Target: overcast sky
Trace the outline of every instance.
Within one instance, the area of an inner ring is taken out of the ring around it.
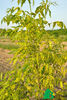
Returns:
[[[58,5],[55,7],[52,6],[51,8],[52,12],[52,18],[50,18],[52,19],[48,18],[49,22],[55,21],[59,20],[57,21],[63,21],[67,27],[67,0],[48,0],[51,1],[56,1]],[[16,1],[18,0],[14,0],[14,2],[10,2],[13,0],[0,0],[0,22],[1,20],[6,14],[6,12],[7,8],[11,8],[13,6],[17,6],[17,5]],[[35,0],[35,7],[33,7],[33,12],[35,10],[36,6],[38,6],[41,0]],[[29,9],[28,2],[26,2],[26,3],[23,7],[24,10],[28,10]],[[2,27],[3,28],[7,28],[7,26],[4,22],[1,26],[1,22],[0,25],[0,29]]]

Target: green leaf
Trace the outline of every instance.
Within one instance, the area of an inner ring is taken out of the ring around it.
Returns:
[[[43,68],[41,72],[41,74],[44,74],[45,70],[45,66],[43,66]]]
[[[23,6],[23,4],[24,4],[26,0],[22,0],[21,2],[21,6]]]
[[[44,24],[47,24],[48,22],[49,21],[44,21]]]
[[[31,0],[28,0],[29,4],[31,4]]]
[[[53,28],[56,26],[56,22],[53,22]]]
[[[37,7],[35,11],[36,15],[39,11],[40,12],[42,6],[41,5]]]
[[[66,25],[64,23],[64,29],[66,29]]]
[[[26,64],[23,68],[23,72],[25,72],[28,67],[28,64]]]
[[[56,22],[59,27],[62,28],[63,28],[63,22],[60,22],[58,21]]]
[[[20,3],[20,0],[17,0],[19,6]]]
[[[22,10],[18,10],[20,11],[17,11],[16,15],[18,15],[22,14]]]
[[[1,71],[0,76],[0,80],[4,79],[3,78],[3,73]]]
[[[51,12],[49,8],[49,15],[51,18]]]
[[[20,7],[16,7],[15,10],[20,10]]]
[[[63,84],[61,80],[60,82],[60,86],[63,90]]]
[[[48,3],[48,0],[46,0],[46,3]]]
[[[19,82],[20,79],[18,78],[16,78],[15,82]]]
[[[51,24],[52,23],[48,23],[49,28]]]
[[[34,0],[33,1],[33,6],[34,4]]]

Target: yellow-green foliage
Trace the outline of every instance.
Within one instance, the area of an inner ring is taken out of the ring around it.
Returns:
[[[47,32],[45,29],[46,25],[50,26],[46,18],[47,13],[49,13],[50,18],[51,16],[50,5],[55,3],[49,3],[48,0],[46,0],[46,2],[43,0],[42,0],[41,4],[36,9],[34,13],[32,12],[26,12],[20,9],[20,7],[9,9],[8,14],[3,20],[7,22],[8,25],[12,20],[12,23],[16,23],[19,25],[17,26],[16,26],[14,30],[16,33],[17,34],[13,35],[13,39],[17,40],[19,47],[20,48],[16,49],[15,54],[12,60],[15,67],[14,67],[13,71],[9,72],[8,73],[0,83],[0,88],[1,86],[0,93],[0,100],[29,100],[33,97],[36,99],[34,100],[38,100],[43,97],[43,95],[44,91],[48,88],[52,90],[54,92],[54,96],[55,94],[56,90],[58,95],[59,93],[56,88],[57,87],[59,86],[62,90],[63,88],[63,84],[62,80],[65,76],[65,68],[64,64],[65,64],[67,58],[66,57],[64,54],[63,48],[59,42],[54,37],[47,33]],[[20,2],[22,6],[25,1],[26,0],[18,0],[18,5]],[[61,28],[66,26],[60,22],[58,22],[59,24],[57,25],[61,27]],[[30,0],[28,0],[31,6]],[[37,14],[39,16],[36,18]],[[53,27],[55,26],[54,24]],[[24,30],[25,28],[25,32]],[[22,61],[22,65],[21,63]]]

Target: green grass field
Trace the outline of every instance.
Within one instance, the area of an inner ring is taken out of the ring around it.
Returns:
[[[13,49],[17,49],[18,47],[19,46],[8,44],[1,44],[0,42],[0,48],[11,50]]]

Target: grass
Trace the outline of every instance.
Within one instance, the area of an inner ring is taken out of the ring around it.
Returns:
[[[11,50],[14,49],[18,49],[18,46],[17,45],[9,44],[1,44],[0,42],[0,48],[5,49]]]
[[[2,36],[0,36],[0,39],[9,39],[8,35],[7,37],[3,36]]]
[[[0,40],[2,41],[2,43],[0,42],[0,48],[10,50],[17,49],[19,47],[17,45],[13,44],[9,37],[7,36],[8,37],[2,36],[0,36]],[[6,43],[6,44],[5,45],[5,43]]]

